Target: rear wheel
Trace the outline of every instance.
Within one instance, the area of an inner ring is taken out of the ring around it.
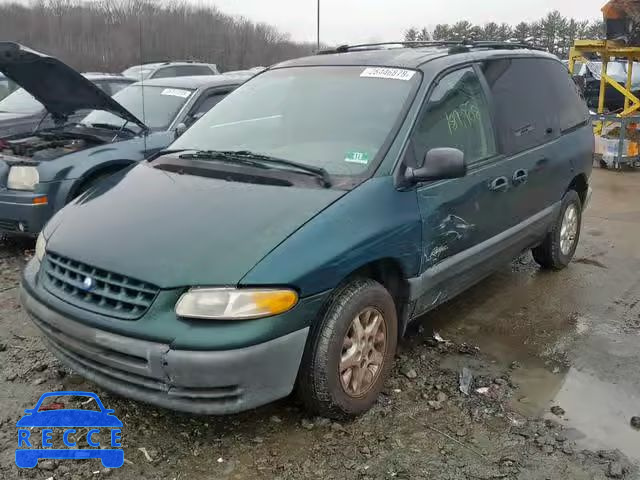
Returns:
[[[565,195],[558,218],[552,229],[547,236],[541,245],[532,249],[533,257],[540,266],[547,269],[558,270],[566,268],[574,256],[579,240],[581,228],[582,210],[582,204],[579,196],[574,190],[570,190]]]
[[[373,406],[390,372],[396,350],[398,333],[396,308],[391,295],[381,284],[369,279],[358,279],[349,283],[335,294],[326,312],[314,330],[303,359],[299,379],[298,393],[309,410],[323,416],[337,418],[362,414]]]

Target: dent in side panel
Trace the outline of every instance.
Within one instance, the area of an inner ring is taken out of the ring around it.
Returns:
[[[432,230],[431,241],[427,242],[424,251],[424,265],[428,268],[437,264],[444,259],[450,256],[450,251],[459,251],[460,247],[465,245],[467,239],[472,236],[476,226],[468,222],[464,219],[456,215],[450,214],[443,218],[439,225]]]

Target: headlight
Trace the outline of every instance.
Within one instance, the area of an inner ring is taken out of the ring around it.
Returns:
[[[45,254],[47,241],[42,233],[40,233],[37,239],[35,247],[35,257],[39,260],[41,263]]]
[[[33,191],[39,182],[39,174],[37,168],[32,166],[12,166],[9,171],[7,186],[8,189],[17,190],[24,190]]]
[[[298,300],[298,296],[295,291],[283,289],[244,289],[222,288],[192,288],[180,298],[176,306],[176,313],[179,317],[221,320],[240,320],[261,318],[276,315],[287,311],[294,307]]]

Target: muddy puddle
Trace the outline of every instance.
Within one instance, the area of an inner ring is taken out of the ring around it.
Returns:
[[[518,388],[508,404],[514,411],[526,417],[542,417],[561,423],[566,429],[569,437],[578,447],[592,450],[618,449],[636,462],[640,462],[640,433],[629,425],[631,418],[640,414],[640,382],[637,367],[640,363],[640,291],[638,279],[630,273],[630,266],[639,264],[636,259],[616,259],[602,253],[597,260],[573,263],[571,278],[564,272],[551,276],[538,272],[525,255],[511,272],[501,272],[466,294],[465,299],[448,305],[431,315],[427,325],[454,342],[464,341],[479,347],[481,352],[494,360],[496,368],[512,368],[511,381]],[[603,271],[602,266],[606,263],[614,267]],[[589,243],[585,249],[585,258],[589,258]],[[448,365],[457,369],[461,365]]]

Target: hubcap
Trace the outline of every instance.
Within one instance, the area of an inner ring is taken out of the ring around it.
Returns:
[[[351,397],[362,397],[372,388],[381,372],[386,350],[387,328],[385,319],[381,312],[374,308],[370,307],[360,312],[354,319],[343,341],[341,360],[339,366],[339,374],[343,390]]]
[[[570,205],[565,211],[561,227],[560,236],[560,248],[563,255],[568,255],[571,251],[575,243],[578,231],[578,220],[579,222],[577,207],[574,205]]]

